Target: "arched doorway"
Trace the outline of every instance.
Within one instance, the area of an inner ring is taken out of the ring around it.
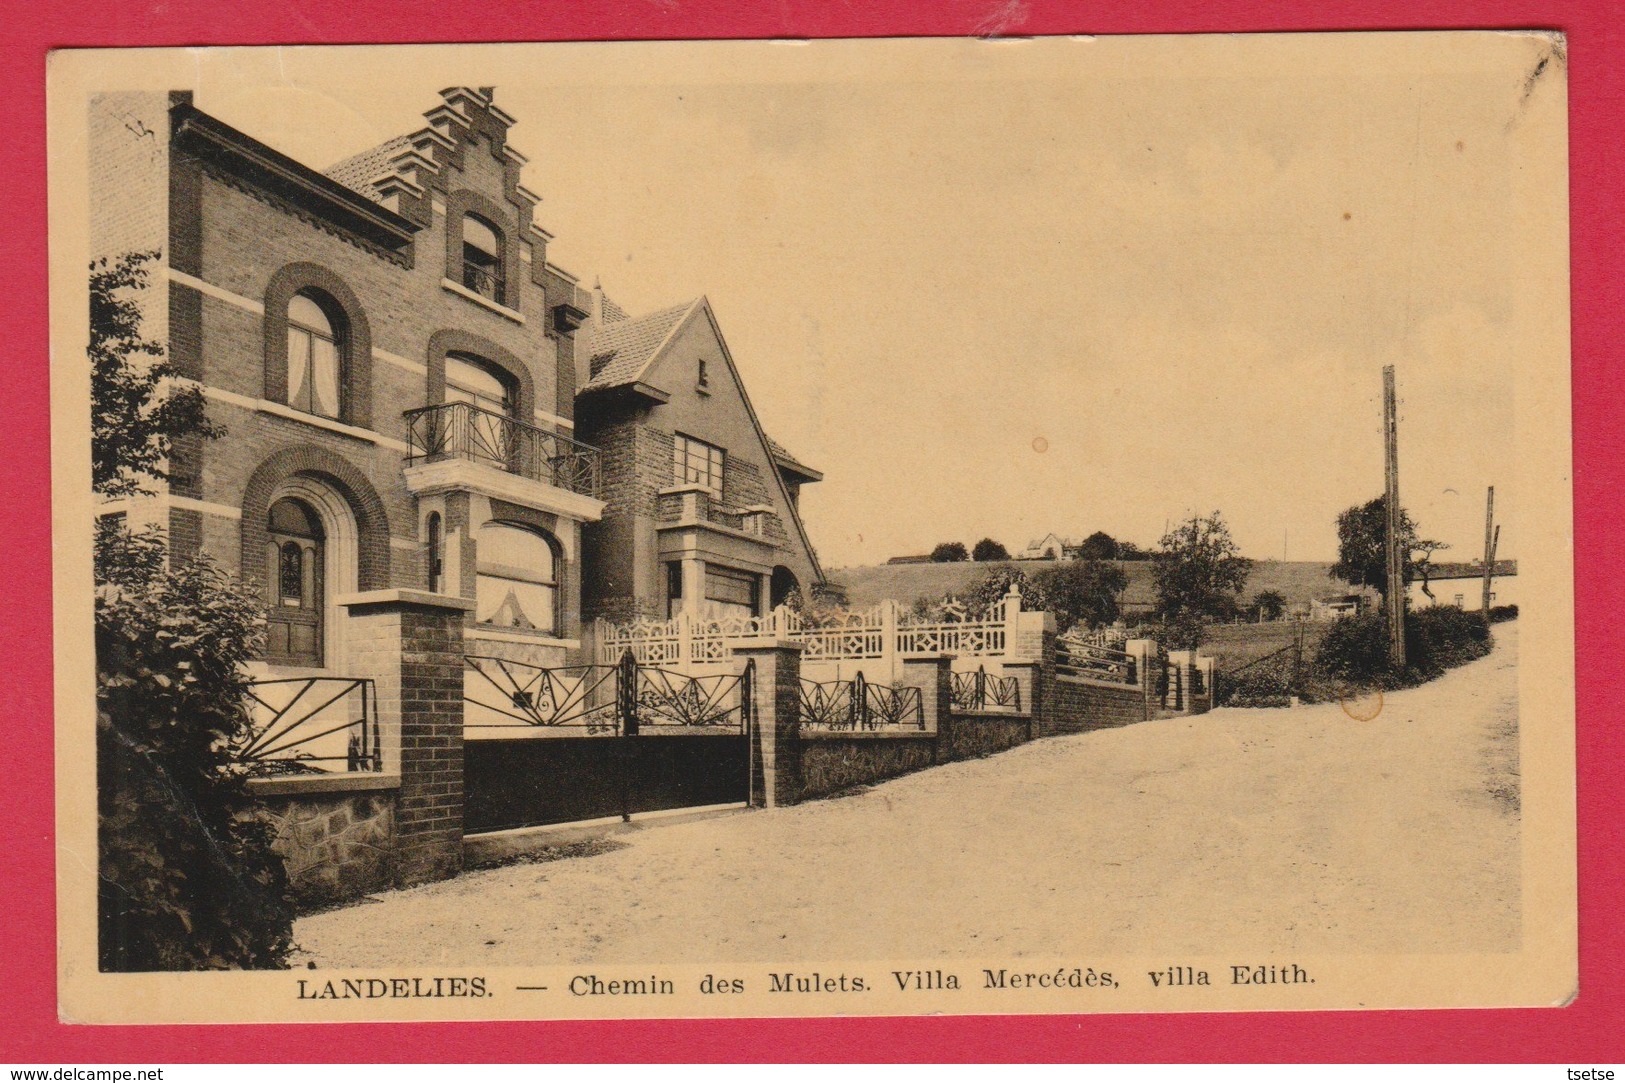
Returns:
[[[320,667],[324,659],[326,611],[326,532],[316,511],[303,500],[287,496],[272,503],[267,517],[267,660],[277,664]]]
[[[773,570],[770,583],[770,601],[773,608],[786,604],[794,604],[791,600],[800,594],[800,584],[794,573],[785,566],[776,566]]]

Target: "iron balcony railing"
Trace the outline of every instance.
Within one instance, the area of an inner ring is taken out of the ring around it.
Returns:
[[[450,402],[406,412],[408,464],[454,458],[468,459],[584,495],[597,497],[600,489],[601,461],[600,450],[558,434],[466,402]]]
[[[500,273],[490,268],[466,260],[463,267],[463,287],[499,304],[505,304],[505,280]]]

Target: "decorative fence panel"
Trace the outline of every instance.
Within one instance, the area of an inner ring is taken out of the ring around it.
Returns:
[[[1127,685],[1138,684],[1138,664],[1135,656],[1122,651],[1096,645],[1086,640],[1063,636],[1056,641],[1056,672],[1059,677],[1075,678]]]
[[[956,672],[951,675],[952,705],[958,711],[987,711],[1004,710],[1019,712],[1022,708],[1019,681],[1014,677],[988,674],[983,666],[972,672]]]
[[[803,679],[801,683],[801,725],[804,730],[821,731],[853,731],[926,730],[920,689],[913,687],[892,687],[869,683],[860,671],[853,679],[821,682]]]
[[[383,763],[375,691],[371,679],[311,677],[255,680],[249,684],[245,709],[248,716],[248,739],[234,750],[236,759],[255,775],[315,774],[382,771]]]
[[[750,700],[751,663],[739,672],[693,675],[639,664],[634,653],[627,650],[616,664],[566,667],[540,667],[507,659],[467,655],[464,688],[465,731],[550,731],[585,736],[633,736],[643,727],[688,727],[744,731]],[[476,739],[489,734],[470,733]],[[497,732],[496,737],[517,735]]]
[[[951,654],[962,659],[998,659],[1010,656],[1015,646],[1013,631],[1021,613],[1021,595],[1012,593],[980,620],[921,622],[903,618],[896,603],[888,601],[866,611],[848,612],[820,622],[781,606],[765,616],[745,618],[696,618],[685,613],[666,621],[640,620],[623,625],[600,621],[595,626],[598,663],[611,664],[629,650],[640,664],[691,672],[726,665],[731,659],[728,641],[743,638],[782,638],[801,643],[803,669],[837,674],[849,664],[861,664],[864,671],[896,679],[903,656],[922,654]]]

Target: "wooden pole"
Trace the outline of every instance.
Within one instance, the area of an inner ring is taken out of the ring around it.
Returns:
[[[1397,452],[1397,404],[1394,365],[1383,368],[1384,388],[1386,489],[1386,539],[1387,605],[1390,642],[1389,655],[1391,664],[1397,669],[1405,666],[1404,617],[1404,557],[1401,548],[1402,511],[1399,500]]]
[[[1482,617],[1488,622],[1491,603],[1495,538],[1494,515],[1494,487],[1489,485],[1487,493],[1486,522],[1482,595]]]

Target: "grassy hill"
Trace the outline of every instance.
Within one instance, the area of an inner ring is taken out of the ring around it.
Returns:
[[[938,599],[949,593],[962,594],[994,569],[1017,568],[1031,574],[1051,565],[1048,561],[1015,561],[1009,562],[880,565],[830,570],[827,577],[846,591],[852,608],[867,608],[889,598],[908,605],[920,598]],[[1308,602],[1312,599],[1349,593],[1348,586],[1330,575],[1330,562],[1257,561],[1242,596],[1244,600],[1271,588],[1284,595],[1289,605]],[[1130,578],[1124,601],[1133,605],[1153,602],[1150,561],[1120,562]]]

